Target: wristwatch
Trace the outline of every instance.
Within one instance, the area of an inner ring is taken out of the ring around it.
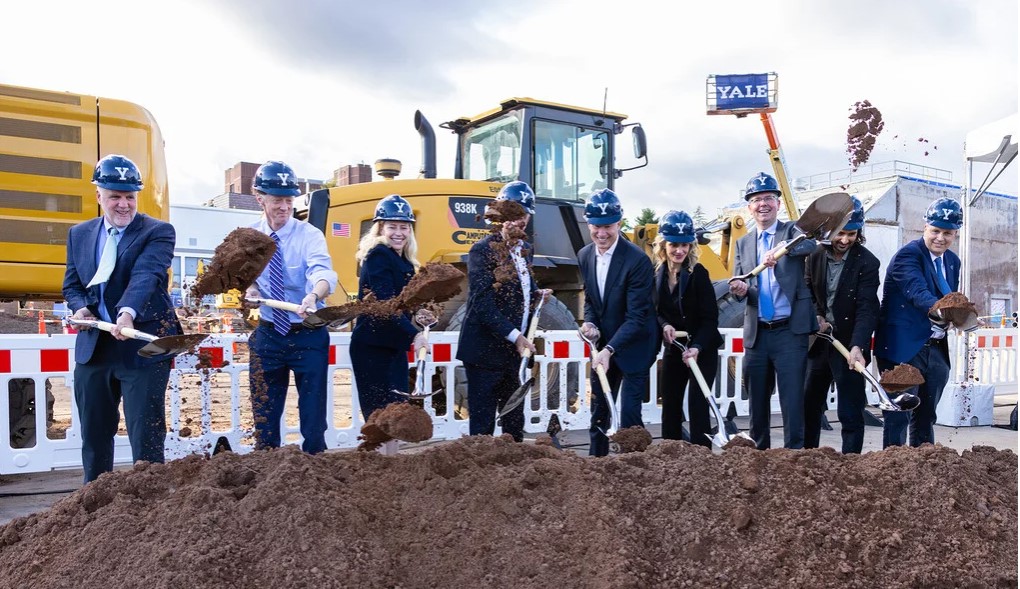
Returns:
[[[614,355],[615,353],[615,349],[610,345],[605,345],[603,349],[609,351],[610,355]]]

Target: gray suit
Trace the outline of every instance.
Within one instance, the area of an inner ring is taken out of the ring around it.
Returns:
[[[758,314],[759,294],[756,279],[751,279],[746,297],[744,329],[744,346],[745,350],[743,384],[750,402],[750,434],[759,449],[770,448],[770,397],[778,379],[780,402],[784,427],[784,446],[788,448],[802,448],[804,443],[804,384],[808,338],[818,327],[810,290],[804,279],[804,264],[806,257],[818,246],[814,240],[804,240],[778,260],[774,273],[782,294],[789,301],[791,312],[787,321],[778,319],[771,325],[759,322]],[[759,233],[756,227],[738,241],[734,275],[745,274],[758,265],[757,248]],[[791,240],[798,232],[792,222],[778,222],[773,244]]]

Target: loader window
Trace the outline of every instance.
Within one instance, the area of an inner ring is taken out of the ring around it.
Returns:
[[[594,191],[608,187],[608,178],[611,154],[609,148],[611,138],[606,131],[585,128],[552,121],[535,120],[533,133],[535,140],[534,158],[535,184],[536,196],[574,201],[583,200]]]
[[[512,112],[466,132],[464,138],[464,173],[466,179],[505,182],[517,179],[520,170],[522,125],[519,112]]]

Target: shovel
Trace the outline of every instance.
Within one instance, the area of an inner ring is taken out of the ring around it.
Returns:
[[[809,205],[794,225],[802,232],[774,254],[774,259],[778,260],[801,242],[807,239],[830,239],[844,227],[853,209],[853,201],[848,193],[829,193],[818,198]],[[728,282],[733,282],[739,280],[748,280],[765,270],[767,267],[763,262],[746,274],[732,277]]]
[[[425,345],[418,351],[416,367],[416,373],[415,390],[409,394],[403,391],[394,389],[392,391],[413,399],[423,399],[442,392],[445,389],[440,389],[429,392],[426,391],[425,382],[425,371],[426,359],[429,353],[428,339],[430,328],[439,321],[433,317],[431,322],[426,322],[426,315],[419,311],[414,317],[415,322],[422,327],[425,341]]]
[[[519,381],[522,385],[514,391],[504,404],[496,418],[498,423],[506,414],[518,407],[528,395],[535,382],[534,368],[534,359],[530,349],[524,349],[519,369]],[[543,297],[539,299],[529,325],[525,338],[533,344],[537,330],[541,311],[545,298]],[[532,369],[532,376],[526,376],[528,369]]]
[[[879,396],[879,408],[884,411],[893,411],[897,412],[912,411],[920,405],[920,400],[918,396],[908,393],[902,393],[891,398],[873,375],[859,362],[854,362],[854,370],[862,374]],[[843,344],[833,336],[830,327],[828,331],[819,331],[816,335],[830,342],[846,359],[850,360],[850,353]]]
[[[606,401],[609,407],[611,415],[611,422],[609,427],[602,432],[610,439],[619,430],[620,418],[616,404],[611,394],[611,390],[604,370],[600,364],[595,369]],[[593,363],[597,353],[596,343],[587,337],[578,329],[579,336],[589,345],[591,356]]]
[[[178,355],[191,349],[206,339],[209,335],[203,334],[197,334],[177,335],[161,337],[142,332],[132,328],[122,328],[121,333],[130,338],[150,342],[138,351],[139,355],[147,358],[164,355]],[[68,321],[76,326],[95,328],[112,333],[115,324],[99,320],[81,320],[69,319]]]
[[[726,431],[724,417],[698,365],[696,360],[687,362],[687,363],[711,409],[717,422],[717,433],[713,436],[705,434],[713,444],[720,448],[724,448],[734,437],[739,437],[754,441],[746,432],[740,432],[733,436]],[[688,348],[680,339],[686,339],[686,332],[677,332],[677,337],[671,343],[685,353]]]
[[[337,311],[339,309],[344,309],[346,305],[331,307],[327,307],[308,313],[302,322],[302,325],[307,328],[319,328],[338,320],[344,319],[345,315]],[[246,297],[246,300],[252,303],[265,305],[275,309],[279,309],[295,313],[299,313],[302,306],[299,304],[279,300],[256,297]],[[345,322],[352,320],[354,318],[353,314],[348,313],[350,316]]]

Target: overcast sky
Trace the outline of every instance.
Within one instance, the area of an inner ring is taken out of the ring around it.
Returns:
[[[963,142],[967,131],[1017,112],[1018,13],[1016,0],[782,0],[775,2],[735,0],[691,8],[675,2],[666,15],[663,2],[586,0],[490,2],[486,1],[177,0],[173,2],[39,1],[4,5],[5,30],[0,39],[0,82],[128,100],[149,108],[159,123],[166,142],[172,202],[197,204],[223,192],[223,171],[237,162],[283,159],[305,177],[324,179],[342,165],[392,157],[404,161],[404,177],[413,177],[421,164],[420,142],[413,126],[413,112],[420,108],[437,130],[439,176],[452,176],[455,136],[437,127],[442,122],[494,108],[502,98],[522,96],[599,108],[608,87],[608,108],[642,124],[648,136],[650,165],[627,173],[616,186],[630,218],[646,205],[659,211],[702,206],[709,213],[735,199],[748,178],[760,171],[771,172],[764,133],[758,119],[705,115],[705,80],[709,74],[777,72],[779,79],[779,108],[774,117],[791,178],[848,169],[846,146],[847,117],[854,102],[868,99],[882,112],[886,125],[869,163],[897,160],[952,171],[954,183],[964,184]],[[1016,195],[1016,175],[1011,171],[992,190]]]

